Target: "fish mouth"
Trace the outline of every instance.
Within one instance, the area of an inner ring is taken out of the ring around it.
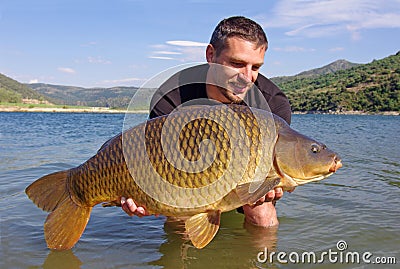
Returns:
[[[342,163],[340,158],[337,156],[335,156],[328,170],[329,172],[326,174],[322,175],[318,175],[313,177],[301,179],[297,178],[292,178],[298,185],[302,185],[308,183],[322,180],[330,176],[334,173],[340,168],[342,167]]]
[[[340,168],[342,167],[342,163],[340,158],[336,156],[335,157],[329,169],[329,171],[333,173],[334,172],[335,172]]]
[[[340,158],[336,155],[334,155],[332,161],[330,165],[325,166],[324,172],[321,172],[316,175],[312,176],[303,177],[299,178],[288,174],[283,171],[279,168],[278,163],[276,158],[274,158],[274,167],[281,179],[281,181],[278,185],[278,187],[282,187],[285,191],[291,192],[298,186],[313,182],[320,181],[330,176],[334,173],[340,168],[342,167],[342,163]]]

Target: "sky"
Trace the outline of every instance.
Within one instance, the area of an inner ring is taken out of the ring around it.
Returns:
[[[167,0],[161,1],[133,0],[0,0],[0,73],[24,83],[42,83],[86,87],[140,86],[160,72],[179,65],[197,62],[205,62],[205,50],[214,29],[220,20],[231,16],[242,15],[254,20],[262,26],[266,33],[269,43],[269,47],[265,57],[265,62],[260,72],[268,77],[295,75],[300,72],[323,66],[339,59],[344,59],[356,63],[366,63],[395,54],[400,50],[400,0],[262,0],[258,1],[242,0]]]

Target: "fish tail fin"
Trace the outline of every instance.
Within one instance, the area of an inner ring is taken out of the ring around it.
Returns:
[[[27,187],[25,191],[27,195],[33,202],[36,205],[43,210],[50,212],[56,209],[59,204],[63,201],[69,196],[67,188],[67,179],[69,169],[64,171],[56,172],[42,177],[31,184]]]
[[[69,170],[48,174],[37,180],[27,187],[25,191],[29,198],[41,209],[51,212],[48,216],[45,222],[44,227],[45,238],[48,246],[51,249],[69,249],[73,247],[79,239],[85,228],[89,219],[92,207],[84,207],[76,204],[70,197],[67,187],[67,181],[69,174]]]
[[[72,248],[80,238],[89,220],[92,207],[83,207],[76,204],[69,197],[53,211],[48,216],[45,222],[44,227],[45,238],[47,245],[50,249],[56,249],[63,250]]]

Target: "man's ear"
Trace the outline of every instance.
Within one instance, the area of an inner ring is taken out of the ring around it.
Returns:
[[[214,58],[216,54],[215,48],[210,44],[209,44],[206,49],[206,59],[208,63],[210,63],[214,62]]]

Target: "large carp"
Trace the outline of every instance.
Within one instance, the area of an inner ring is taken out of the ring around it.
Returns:
[[[162,214],[166,216],[185,217],[185,226],[187,234],[195,247],[203,248],[211,241],[219,229],[221,213],[255,202],[276,186],[280,186],[285,190],[290,190],[299,185],[325,178],[342,166],[340,157],[324,145],[293,130],[284,120],[264,110],[253,109],[243,106],[202,106],[179,110],[169,115],[156,118],[124,131],[108,141],[101,147],[97,154],[76,168],[47,175],[37,180],[26,188],[27,195],[41,209],[50,212],[44,224],[44,233],[48,247],[52,249],[71,249],[81,236],[89,219],[93,206],[100,203],[118,205],[121,197],[132,197],[137,204],[144,207],[151,214]]]

